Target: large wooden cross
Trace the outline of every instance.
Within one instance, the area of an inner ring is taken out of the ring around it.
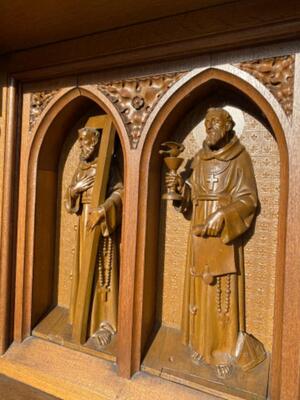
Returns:
[[[85,343],[87,338],[87,334],[88,316],[90,308],[92,286],[100,233],[100,226],[98,223],[93,230],[87,231],[83,251],[83,260],[82,269],[80,272],[79,284],[76,304],[72,335],[74,342],[81,344]],[[92,192],[91,207],[96,208],[105,201],[107,187],[108,183],[111,160],[113,154],[115,133],[115,129],[112,120],[108,115],[91,118],[85,126],[102,129],[101,140],[99,148],[95,181]]]

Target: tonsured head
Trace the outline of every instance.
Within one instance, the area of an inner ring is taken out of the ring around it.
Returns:
[[[94,128],[85,128],[87,127],[80,129],[78,132],[78,139],[81,152],[80,157],[81,160],[86,161],[96,156],[95,151],[97,147],[98,141],[99,143],[100,134],[98,130]]]
[[[206,114],[205,120],[206,134],[207,132],[206,141],[209,147],[214,148],[222,147],[223,142],[226,143],[226,137],[232,130],[235,124],[230,114],[225,110],[221,108],[209,108]]]

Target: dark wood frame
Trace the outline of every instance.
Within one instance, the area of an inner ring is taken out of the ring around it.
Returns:
[[[244,0],[243,2],[237,1],[220,2],[212,7],[196,8],[177,14],[176,4],[174,10],[174,15],[168,15],[148,21],[143,19],[138,23],[67,40],[50,43],[24,50],[16,51],[3,60],[5,69],[13,72],[15,77],[23,81],[35,79],[46,79],[50,76],[63,76],[92,71],[125,67],[164,61],[168,62],[173,59],[183,59],[187,57],[204,55],[263,44],[267,45],[285,40],[298,40],[300,31],[299,8],[297,0],[290,0],[286,3],[269,0],[262,2],[254,2],[250,0]],[[120,15],[123,7],[132,7],[132,3],[124,0],[124,4],[120,5]],[[77,15],[73,17],[80,19],[81,15]]]
[[[281,178],[280,212],[276,282],[273,359],[272,364],[272,379],[270,393],[272,400],[296,398],[299,388],[297,376],[299,345],[297,341],[299,322],[299,311],[296,307],[297,319],[290,309],[297,306],[298,292],[296,282],[298,278],[295,260],[300,259],[300,251],[297,241],[300,211],[297,205],[300,193],[297,181],[299,174],[299,139],[295,136],[296,127],[291,125],[274,99],[260,83],[236,69],[236,77],[232,72],[216,68],[199,71],[187,81],[184,77],[168,92],[155,109],[143,130],[142,137],[137,150],[130,149],[128,137],[121,118],[113,106],[101,93],[91,86],[83,85],[78,89],[74,80],[72,90],[60,91],[60,104],[46,109],[37,130],[45,133],[53,117],[58,112],[55,107],[62,109],[72,97],[83,95],[90,98],[112,115],[123,147],[125,167],[125,184],[127,188],[124,205],[123,237],[126,241],[126,232],[130,232],[134,239],[123,243],[122,266],[120,284],[120,304],[119,313],[127,318],[119,318],[119,342],[118,363],[120,375],[128,378],[139,369],[144,343],[142,332],[149,333],[153,322],[153,299],[148,306],[144,301],[145,265],[145,250],[146,225],[149,202],[149,188],[148,173],[155,141],[172,110],[190,93],[198,87],[211,79],[224,81],[241,91],[251,98],[265,114],[275,134],[279,148],[281,163]],[[19,213],[17,249],[13,248],[15,236],[15,225],[11,223],[17,213],[14,206],[16,151],[20,135],[18,124],[18,117],[20,110],[16,97],[16,91],[21,82],[16,83],[12,77],[8,96],[9,111],[6,126],[4,186],[1,234],[1,287],[2,299],[0,311],[1,329],[0,335],[1,353],[5,352],[10,342],[10,295],[13,285],[11,281],[12,277],[14,251],[17,250],[17,276],[15,310],[14,340],[20,342],[30,334],[31,295],[32,273],[25,265],[31,265],[33,232],[34,198],[26,193],[27,186],[34,194],[35,184],[34,177],[38,150],[40,145],[41,132],[34,140],[32,151],[33,157],[29,163],[27,159],[20,159],[19,194]],[[150,274],[147,278],[153,284],[156,276]],[[294,366],[294,375],[288,374],[290,365]],[[28,216],[24,215],[24,203],[30,212]],[[25,226],[31,226],[30,230],[24,235]],[[143,313],[143,307],[148,307],[149,312]],[[148,321],[144,317],[151,316]]]

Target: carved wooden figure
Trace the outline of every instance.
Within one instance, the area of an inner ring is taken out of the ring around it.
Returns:
[[[192,217],[187,254],[182,323],[181,327],[183,343],[191,347],[193,360],[197,363],[203,362],[215,366],[219,378],[225,378],[231,375],[234,366],[238,364],[244,371],[252,368],[265,359],[265,352],[262,344],[252,336],[245,333],[245,299],[243,249],[241,237],[251,226],[255,217],[258,200],[255,178],[250,157],[233,130],[234,122],[226,110],[219,108],[210,108],[206,113],[205,124],[207,135],[202,148],[194,157],[192,163],[192,175],[185,182],[181,176],[167,173],[166,178],[167,188],[176,186],[183,199],[173,203],[180,212],[185,213],[192,207]]]
[[[122,208],[123,186],[118,166],[116,161],[113,157],[109,171],[105,201],[94,208],[91,203],[99,162],[97,157],[101,135],[98,129],[86,127],[79,130],[78,139],[81,151],[79,163],[65,197],[65,205],[68,212],[78,214],[79,223],[74,264],[69,317],[70,322],[73,326],[73,337],[88,336],[95,336],[100,346],[104,346],[110,343],[112,337],[117,330],[118,274],[118,255],[119,237],[118,228],[121,222]],[[85,298],[92,299],[88,305],[89,313],[87,320],[80,323],[87,327],[76,326],[76,322],[81,321],[80,316],[81,309],[84,308],[80,299]],[[91,261],[94,265],[91,280],[92,284],[91,293],[82,293],[83,290],[89,292],[89,285],[83,284],[84,276],[88,275],[87,268]],[[87,257],[95,257],[97,260],[87,260],[86,248],[93,239],[97,241],[97,257],[91,254]],[[98,226],[98,234],[92,239],[90,233]]]

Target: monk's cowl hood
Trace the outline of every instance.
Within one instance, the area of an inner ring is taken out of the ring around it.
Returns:
[[[205,140],[203,143],[203,148],[200,150],[199,155],[202,160],[207,160],[216,159],[222,161],[229,161],[235,158],[241,153],[245,150],[244,146],[242,145],[236,135],[234,135],[230,142],[220,149],[216,150],[211,150]]]

